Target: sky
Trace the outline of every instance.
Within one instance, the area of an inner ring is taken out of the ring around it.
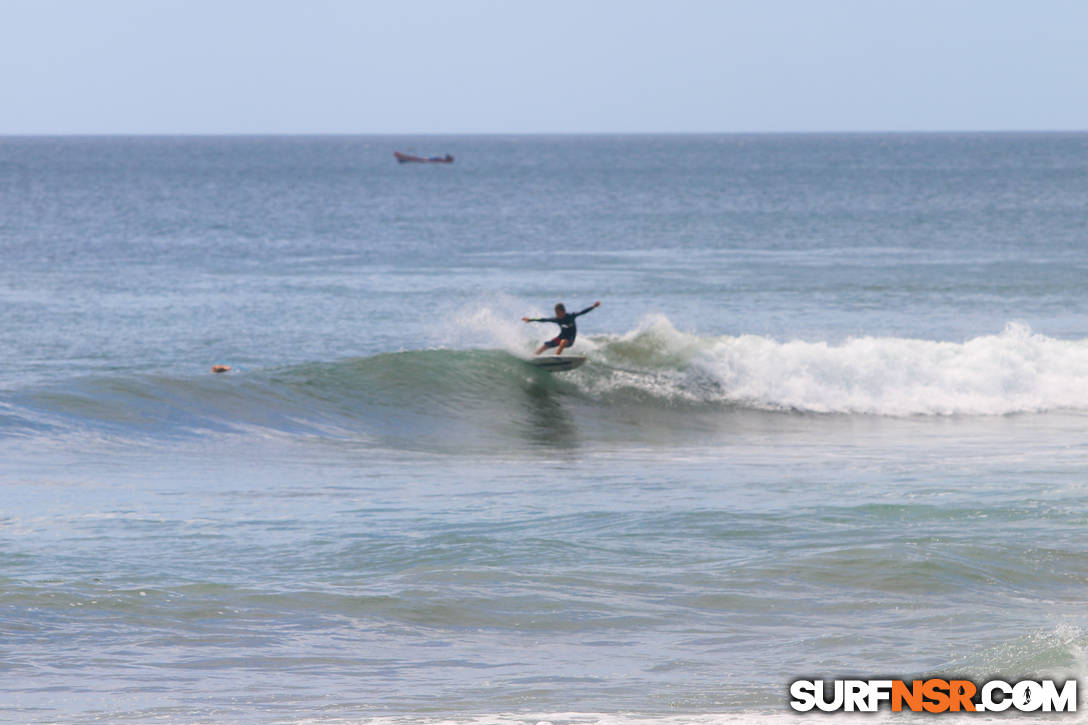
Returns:
[[[1055,0],[507,0],[0,0],[0,134],[497,133],[647,133],[1088,130],[1088,1]]]

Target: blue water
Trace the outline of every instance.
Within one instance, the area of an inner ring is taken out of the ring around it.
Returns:
[[[0,138],[0,721],[499,723],[749,722],[785,720],[787,684],[795,678],[850,675],[1085,676],[1086,658],[1088,411],[1088,134],[844,135],[840,136]],[[522,363],[555,326],[520,322],[562,301],[576,311],[598,299],[602,306],[578,320],[583,369],[550,376]],[[392,150],[457,157],[453,165],[397,165]]]

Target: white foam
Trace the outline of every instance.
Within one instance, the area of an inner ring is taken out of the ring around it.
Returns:
[[[854,337],[841,342],[781,341],[756,335],[704,338],[676,331],[664,316],[653,316],[625,336],[599,338],[593,343],[602,360],[614,368],[610,377],[585,382],[590,394],[635,388],[653,396],[733,403],[762,409],[899,416],[920,415],[992,415],[1059,410],[1088,411],[1088,340],[1060,340],[1033,333],[1026,325],[1011,323],[1000,334],[979,336],[961,343],[887,337]]]
[[[526,324],[520,319],[524,316],[539,317],[547,315],[513,297],[498,294],[489,304],[469,305],[453,314],[444,322],[441,337],[444,344],[459,348],[499,348],[516,355],[523,355],[531,351],[541,341],[555,334],[539,325]]]

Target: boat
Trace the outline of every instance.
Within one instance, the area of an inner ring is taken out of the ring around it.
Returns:
[[[442,156],[421,157],[394,151],[393,155],[399,163],[454,163],[454,157],[449,154]]]

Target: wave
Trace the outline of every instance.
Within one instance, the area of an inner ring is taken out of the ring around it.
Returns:
[[[1035,334],[1026,325],[1011,323],[1000,334],[980,336],[961,343],[885,337],[854,337],[839,343],[795,341],[782,342],[756,335],[704,338],[676,331],[665,317],[648,318],[637,331],[597,344],[603,363],[620,368],[635,364],[635,378],[610,376],[597,387],[603,392],[610,387],[640,389],[667,400],[710,402],[767,410],[890,416],[939,415],[994,415],[1061,410],[1088,411],[1088,340],[1066,341]]]
[[[584,439],[588,431],[606,439],[670,439],[736,418],[745,412],[890,416],[988,416],[1051,411],[1088,411],[1088,340],[1059,340],[1036,334],[1023,325],[1011,324],[1000,334],[979,336],[961,343],[885,337],[855,337],[840,342],[782,341],[756,335],[706,337],[679,331],[663,316],[652,316],[624,335],[580,336],[576,349],[591,361],[576,372],[552,375],[523,364],[532,343],[507,338],[504,349],[476,350],[437,349],[417,350],[227,374],[105,376],[15,392],[0,402],[0,434],[29,436],[76,428],[106,429],[129,435],[173,436],[260,430],[335,437],[371,438],[399,446],[434,443],[469,448],[515,439],[552,443]]]

